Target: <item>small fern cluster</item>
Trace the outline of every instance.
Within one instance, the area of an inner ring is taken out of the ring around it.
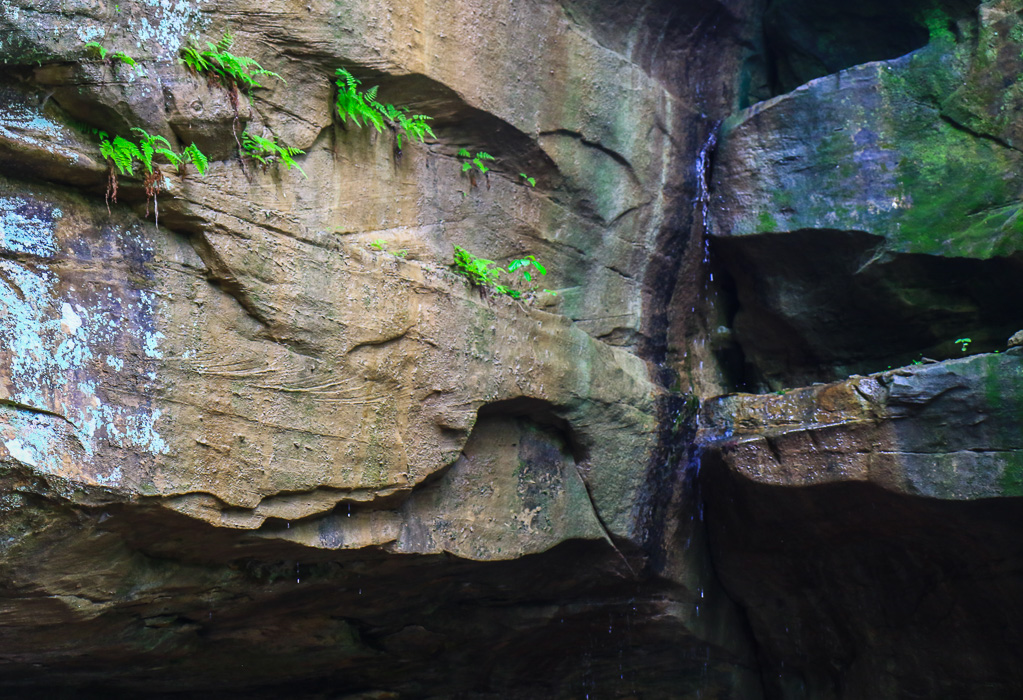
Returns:
[[[112,62],[116,60],[124,63],[138,70],[142,70],[137,61],[125,52],[118,51],[111,54],[109,60]],[[108,50],[101,44],[95,41],[91,41],[84,44],[85,48],[96,53],[101,61],[107,59]]]
[[[377,101],[378,85],[363,91],[360,87],[361,82],[345,69],[339,67],[336,71],[337,94],[335,107],[343,125],[350,118],[357,126],[362,127],[364,123],[372,125],[380,133],[386,126],[395,133],[397,149],[400,154],[402,147],[402,134],[410,141],[425,142],[426,136],[437,138],[427,122],[433,118],[420,114],[413,114],[409,108]]]
[[[305,154],[303,150],[297,148],[285,146],[277,142],[275,138],[265,138],[246,131],[242,134],[241,144],[245,154],[265,167],[277,162],[283,163],[289,170],[294,167],[306,177],[308,177],[302,168],[294,161],[293,156]]]
[[[535,256],[530,255],[524,258],[513,260],[505,270],[493,261],[477,257],[465,249],[456,245],[454,249],[453,267],[455,272],[467,278],[470,284],[484,292],[491,291],[518,299],[523,298],[523,292],[506,285],[502,285],[498,281],[502,273],[515,273],[517,270],[526,282],[532,281],[532,274],[547,275],[545,267],[536,260]],[[533,287],[528,292],[536,292],[539,288]],[[554,294],[550,289],[542,291]]]
[[[458,153],[458,157],[463,160],[461,169],[463,173],[471,172],[474,167],[482,174],[488,173],[490,169],[483,161],[495,161],[496,159],[488,153],[484,152],[477,152],[474,157],[467,149],[463,148]]]
[[[484,152],[477,152],[474,156],[467,148],[461,148],[458,153],[458,158],[462,160],[461,167],[462,174],[468,174],[470,178],[470,187],[476,187],[476,179],[475,175],[477,171],[482,175],[486,175],[492,168],[485,163],[489,161],[496,162],[496,159],[491,154]],[[519,173],[522,182],[533,188],[536,184],[536,180],[525,173]]]
[[[173,151],[167,139],[158,135],[151,135],[143,129],[135,127],[131,130],[139,134],[138,144],[117,135],[111,140],[106,132],[99,131],[101,155],[110,162],[123,175],[134,175],[135,163],[139,163],[146,174],[152,174],[155,168],[154,161],[155,156],[162,156],[171,166],[178,166],[186,162],[193,163],[200,175],[204,175],[208,165],[208,158],[192,143],[180,153]]]
[[[101,156],[110,163],[106,199],[109,207],[110,201],[117,202],[118,180],[118,173],[123,176],[134,175],[137,164],[141,166],[143,184],[148,199],[153,199],[155,207],[157,195],[161,189],[162,174],[154,160],[157,156],[162,157],[170,165],[178,167],[190,161],[196,168],[200,175],[204,175],[208,167],[208,160],[195,144],[191,144],[179,153],[172,150],[171,145],[164,137],[150,134],[143,129],[135,127],[131,130],[140,134],[138,143],[116,135],[112,140],[107,132],[87,127],[83,130],[98,136],[100,143]]]
[[[240,88],[250,91],[254,88],[264,87],[256,78],[263,76],[269,76],[284,81],[279,74],[262,68],[255,59],[230,53],[229,49],[233,46],[234,37],[227,31],[217,43],[206,42],[210,50],[203,51],[191,45],[181,48],[181,62],[198,75],[203,75],[227,88],[234,90]]]

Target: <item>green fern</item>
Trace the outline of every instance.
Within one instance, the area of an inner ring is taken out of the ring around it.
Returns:
[[[106,48],[99,43],[94,41],[90,41],[83,45],[86,50],[92,50],[96,52],[99,56],[99,60],[105,60],[106,56],[108,52]]]
[[[293,156],[305,154],[304,150],[279,144],[274,138],[265,138],[246,131],[242,134],[241,141],[243,149],[247,155],[264,166],[268,166],[279,160],[289,169],[296,168],[304,177],[308,177],[302,168],[294,161]]]
[[[477,257],[460,246],[454,246],[453,268],[455,272],[467,278],[470,284],[485,293],[491,291],[509,296],[515,299],[522,299],[524,294],[521,290],[498,283],[501,273],[514,273],[518,271],[526,282],[533,282],[533,273],[547,274],[546,268],[532,255],[511,261],[506,270],[500,267],[493,261]],[[540,290],[535,285],[526,290],[527,299],[532,299],[534,294]],[[544,289],[543,291],[556,296],[556,292]]]
[[[410,141],[425,142],[426,136],[437,138],[428,123],[433,118],[420,114],[412,114],[410,108],[377,101],[378,85],[363,91],[360,87],[361,82],[345,69],[339,67],[336,71],[337,94],[335,106],[342,125],[350,119],[359,127],[369,123],[380,133],[387,127],[395,133],[396,145],[399,152],[403,149],[403,136]]]
[[[495,161],[496,159],[488,153],[484,152],[478,152],[473,156],[466,148],[461,148],[457,156],[463,160],[462,167],[462,173],[468,173],[475,167],[481,174],[485,174],[492,169],[485,165],[485,161]]]
[[[211,71],[211,65],[205,58],[202,52],[191,46],[187,46],[181,49],[180,61],[196,74],[202,74]]]
[[[544,277],[547,273],[546,268],[536,260],[535,256],[529,255],[524,258],[513,260],[508,266],[508,272],[513,273],[518,270],[526,282],[532,281],[530,267]]]
[[[164,157],[171,166],[178,166],[182,161],[182,156],[171,150],[171,145],[167,139],[158,135],[154,136],[142,129],[136,127],[131,130],[138,133],[140,138],[138,148],[140,154],[138,159],[147,174],[153,174],[153,158],[158,155]]]
[[[111,162],[121,175],[133,175],[135,161],[142,161],[142,153],[136,144],[119,136],[115,136],[113,140],[101,136],[100,148],[102,156]]]
[[[345,69],[340,68],[335,71],[338,78],[335,82],[338,89],[335,106],[343,125],[350,119],[354,122],[356,126],[362,127],[365,123],[370,124],[382,132],[385,125],[383,117],[378,110],[372,106],[378,104],[375,99],[378,89],[378,85],[364,91],[358,88],[361,82]]]
[[[127,54],[123,52],[118,51],[113,54],[111,58],[113,59],[119,60],[136,69],[138,65],[137,61]]]
[[[525,182],[531,187],[535,187],[536,183],[535,178],[530,177],[523,173],[519,173],[519,176],[524,179]]]
[[[500,275],[503,270],[493,261],[477,257],[465,249],[456,245],[454,249],[453,267],[457,273],[466,277],[471,285],[485,289],[496,287]]]
[[[209,164],[208,159],[193,142],[180,153],[182,162],[188,161],[192,162],[200,176],[204,176]]]
[[[109,59],[111,63],[115,61],[120,61],[140,71],[142,70],[135,59],[123,51],[118,51],[111,54]],[[97,54],[100,60],[106,60],[109,52],[100,42],[91,41],[84,44],[84,49],[92,51]]]
[[[232,54],[229,50],[233,44],[233,35],[227,33],[216,43],[207,42],[208,50],[203,51],[191,45],[181,48],[180,61],[196,74],[204,75],[227,88],[235,89],[240,88],[250,91],[255,88],[265,88],[256,78],[263,76],[270,76],[287,83],[279,74],[265,69],[253,58]]]

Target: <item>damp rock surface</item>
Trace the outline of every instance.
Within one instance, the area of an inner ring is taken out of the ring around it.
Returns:
[[[804,0],[629,0],[345,0],[46,2],[0,2],[0,694],[28,698],[580,699],[829,700],[1021,696],[1021,351],[1004,351],[1023,309],[1020,149],[1021,10],[1019,0],[814,3]],[[520,282],[521,299],[473,286],[451,269],[454,245],[501,266],[535,255],[549,274]],[[114,168],[100,142],[147,136],[178,153],[193,143],[210,161]],[[252,89],[235,89],[180,62],[187,46],[252,58],[264,68]],[[379,130],[336,113],[338,67],[395,110]],[[432,136],[398,139],[399,114],[428,115]],[[252,147],[256,137],[278,144],[297,165]],[[494,157],[469,168],[462,150]]]
[[[729,110],[732,80],[706,82],[709,67],[739,62],[747,3],[630,3],[618,9],[591,2],[419,2],[415,0],[229,2],[14,2],[0,6],[0,605],[0,690],[21,697],[122,697],[573,698],[591,694],[759,698],[754,653],[738,612],[714,581],[705,549],[676,545],[705,542],[698,523],[664,518],[686,498],[683,482],[691,400],[680,431],[668,426],[673,398],[646,360],[664,340],[659,305],[691,220],[689,170],[712,114]],[[335,69],[345,68],[381,101],[429,116],[434,135],[421,143],[335,114]],[[549,270],[521,300],[471,286],[450,269],[454,245],[502,265],[532,254]],[[205,175],[195,163],[115,174],[99,143],[142,138],[140,129],[176,152],[193,143],[209,160]],[[259,62],[258,87],[237,90],[181,64],[181,49],[207,47]],[[251,158],[244,133],[290,147],[298,169]],[[492,154],[489,171],[464,172],[461,149]],[[696,32],[722,49],[711,61],[688,41]]]
[[[984,354],[775,394],[726,396],[705,403],[701,420],[702,465],[713,556],[723,582],[748,613],[768,672],[767,692],[794,698],[899,697],[920,691],[931,697],[970,695],[988,698],[1011,698],[1023,684],[1015,659],[1022,640],[1016,632],[1023,618],[1018,598],[1023,583],[1017,574],[1023,553],[1017,537],[1023,510],[1023,357],[1018,349],[1001,354]]]

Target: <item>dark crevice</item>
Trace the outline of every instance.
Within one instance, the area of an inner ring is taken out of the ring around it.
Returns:
[[[1023,151],[1004,140],[992,134],[976,131],[967,126],[961,122],[954,119],[946,114],[940,113],[940,119],[955,129],[974,137],[990,141],[1002,147],[1019,152]]]
[[[969,16],[975,11],[976,3],[971,0],[908,0],[904,2],[892,2],[888,0],[865,0],[861,2],[822,4],[814,0],[768,0],[764,17],[758,54],[751,58],[748,70],[752,73],[747,94],[739,100],[743,106],[789,92],[811,80],[868,62],[892,59],[926,46],[932,31],[957,31],[956,21]]]
[[[969,353],[1004,350],[1006,340],[1019,327],[1019,309],[1023,307],[1023,255],[983,260],[888,252],[881,237],[854,231],[816,230],[717,238],[712,245],[724,271],[723,286],[734,290],[734,312],[724,335],[723,354],[744,358],[745,369],[733,389],[769,391],[841,379],[853,374],[867,374],[928,359],[947,359],[965,356],[954,340],[970,337]]]

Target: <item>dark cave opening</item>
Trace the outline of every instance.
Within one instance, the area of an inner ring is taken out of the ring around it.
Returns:
[[[811,0],[768,0],[763,17],[761,44],[757,56],[751,60],[754,66],[747,94],[740,96],[741,107],[789,92],[813,79],[838,72],[859,64],[895,58],[926,46],[933,32],[958,32],[957,20],[970,16],[975,10],[975,3],[961,0],[910,0],[906,2],[888,2],[884,0],[866,0],[856,3],[822,3]]]
[[[711,332],[710,342],[722,372],[734,390],[763,392],[843,379],[851,374],[867,374],[913,363],[958,358],[970,353],[1004,351],[1007,339],[1019,328],[1019,309],[1023,307],[1023,260],[1018,256],[987,259],[943,258],[928,255],[893,253],[884,248],[881,237],[854,231],[809,230],[780,234],[712,238],[719,318],[727,319],[726,325]],[[970,338],[965,351],[957,339]]]

